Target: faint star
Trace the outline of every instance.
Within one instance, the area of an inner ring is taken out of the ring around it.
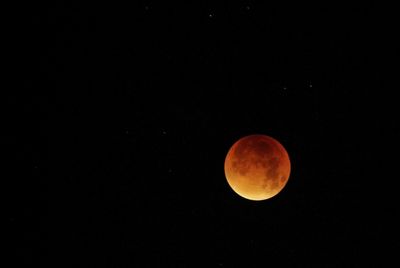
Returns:
[[[312,88],[312,84],[309,84],[309,87]]]
[[[208,18],[212,18],[214,16],[211,12],[208,16],[210,17]]]
[[[246,10],[250,10],[250,6],[246,6],[246,8],[245,6]]]

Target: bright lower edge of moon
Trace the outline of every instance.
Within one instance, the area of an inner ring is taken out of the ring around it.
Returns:
[[[283,145],[273,138],[266,135],[250,135],[240,139],[233,144],[226,156],[224,166],[225,176],[230,187],[240,196],[249,200],[258,201],[269,199],[277,195],[285,186],[288,181],[290,175],[291,167],[289,156]]]

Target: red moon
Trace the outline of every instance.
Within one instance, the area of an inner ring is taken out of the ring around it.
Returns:
[[[237,194],[247,199],[258,201],[268,199],[278,194],[285,186],[289,178],[291,167],[289,157],[287,152],[283,146],[274,138],[264,135],[251,135],[242,138],[232,145],[226,157],[224,167],[225,175],[229,185]]]

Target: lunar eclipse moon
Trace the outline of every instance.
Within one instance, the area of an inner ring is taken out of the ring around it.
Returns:
[[[247,199],[257,201],[268,199],[278,194],[285,186],[289,178],[291,166],[288,154],[284,147],[275,139],[266,135],[251,135],[242,138],[232,145],[225,159],[224,169],[226,178],[231,188],[239,195]]]

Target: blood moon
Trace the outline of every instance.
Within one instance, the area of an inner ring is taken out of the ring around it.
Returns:
[[[229,185],[237,194],[247,199],[258,201],[268,199],[278,194],[285,186],[289,178],[291,166],[288,154],[284,147],[278,141],[271,137],[264,135],[251,135],[242,138],[232,145],[226,157],[224,167],[225,175]]]

